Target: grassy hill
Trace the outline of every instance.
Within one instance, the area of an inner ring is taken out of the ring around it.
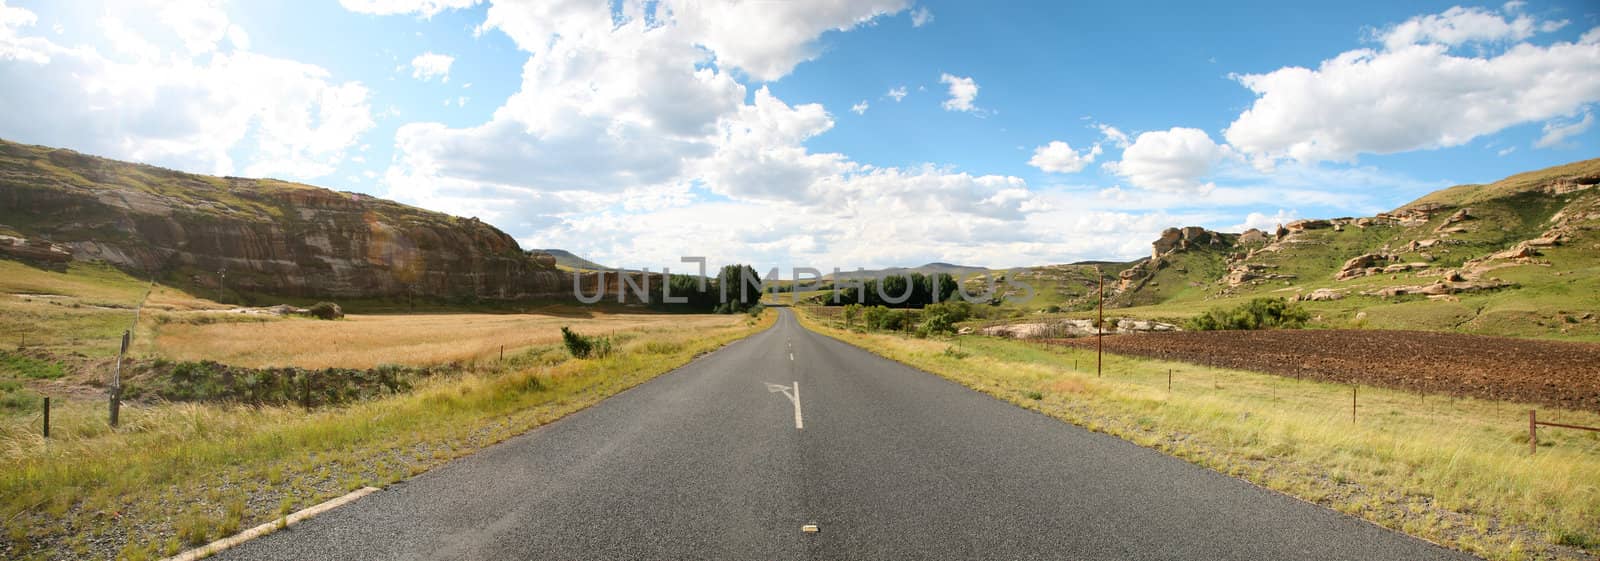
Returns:
[[[1457,186],[1431,193],[1388,213],[1362,218],[1342,218],[1293,224],[1284,237],[1269,232],[1262,241],[1176,248],[1157,258],[1121,265],[1136,272],[1131,281],[1117,282],[1107,301],[1120,315],[1177,321],[1216,306],[1232,305],[1256,297],[1302,298],[1315,315],[1315,326],[1442,330],[1487,334],[1600,341],[1600,188],[1600,158],[1519,174],[1490,184]],[[1084,311],[1093,305],[1092,268],[1076,265],[1028,268],[1026,275],[1052,279],[1022,311],[1035,315],[1053,308]],[[1351,259],[1371,255],[1377,270],[1367,268],[1339,278]]]

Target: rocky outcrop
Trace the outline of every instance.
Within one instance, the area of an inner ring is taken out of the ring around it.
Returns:
[[[59,246],[48,241],[39,239],[27,239],[0,235],[0,256],[8,258],[47,264],[60,264],[69,262],[74,258],[70,248]]]
[[[459,218],[364,195],[267,179],[217,178],[98,158],[70,151],[0,142],[0,225],[66,251],[76,260],[103,260],[140,276],[145,274],[236,291],[311,298],[416,297],[462,299],[568,298],[573,280],[545,260],[525,254],[511,236],[474,218]]]
[[[1258,229],[1252,228],[1240,234],[1237,243],[1241,245],[1259,245],[1267,243],[1270,241],[1266,233]]]
[[[1311,230],[1332,228],[1334,224],[1328,220],[1314,219],[1306,219],[1288,223],[1283,227],[1291,234]]]
[[[1451,295],[1468,292],[1495,290],[1515,286],[1511,283],[1494,279],[1484,280],[1469,280],[1453,281],[1446,279],[1441,279],[1432,284],[1409,286],[1398,286],[1388,287],[1362,293],[1369,296],[1390,297],[1406,295],[1419,295],[1436,296]]]
[[[1023,322],[999,325],[981,328],[978,332],[984,335],[1020,339],[1051,339],[1091,337],[1098,333],[1093,320],[1083,319],[1064,319],[1042,322]],[[1126,318],[1112,320],[1107,318],[1105,334],[1122,334],[1156,332],[1182,331],[1175,325],[1155,321]]]
[[[1346,294],[1342,291],[1331,289],[1324,288],[1314,290],[1309,293],[1297,295],[1294,299],[1296,301],[1336,301],[1344,298]]]
[[[1174,251],[1178,251],[1205,246],[1226,246],[1231,245],[1227,238],[1222,234],[1200,227],[1191,226],[1180,228],[1169,228],[1163,231],[1160,237],[1152,245],[1152,259],[1158,260],[1164,255]]]
[[[1401,226],[1409,227],[1422,225],[1432,220],[1434,215],[1451,207],[1440,203],[1421,203],[1402,208],[1390,213],[1380,213],[1375,216],[1375,220],[1389,222]]]
[[[1388,263],[1398,258],[1394,255],[1386,253],[1369,253],[1354,257],[1346,261],[1334,275],[1335,280],[1347,280],[1364,276],[1383,273]]]

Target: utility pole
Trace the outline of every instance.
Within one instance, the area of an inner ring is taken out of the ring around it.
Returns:
[[[1103,355],[1104,315],[1104,277],[1101,267],[1097,265],[1096,269],[1098,280],[1098,291],[1099,295],[1098,300],[1099,309],[1097,322],[1097,377],[1101,377],[1103,373]]]

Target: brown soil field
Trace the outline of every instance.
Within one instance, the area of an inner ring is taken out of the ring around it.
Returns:
[[[1433,332],[1366,330],[1266,330],[1157,333],[1106,336],[1104,340],[1106,352],[1277,374],[1291,377],[1378,386],[1412,391],[1531,403],[1577,410],[1600,410],[1600,344],[1547,341]],[[1096,344],[1092,338],[1051,340],[1055,343],[1093,349]]]

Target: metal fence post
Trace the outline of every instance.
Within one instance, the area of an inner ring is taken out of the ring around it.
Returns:
[[[46,395],[43,399],[43,438],[50,438],[50,420],[51,398]]]

